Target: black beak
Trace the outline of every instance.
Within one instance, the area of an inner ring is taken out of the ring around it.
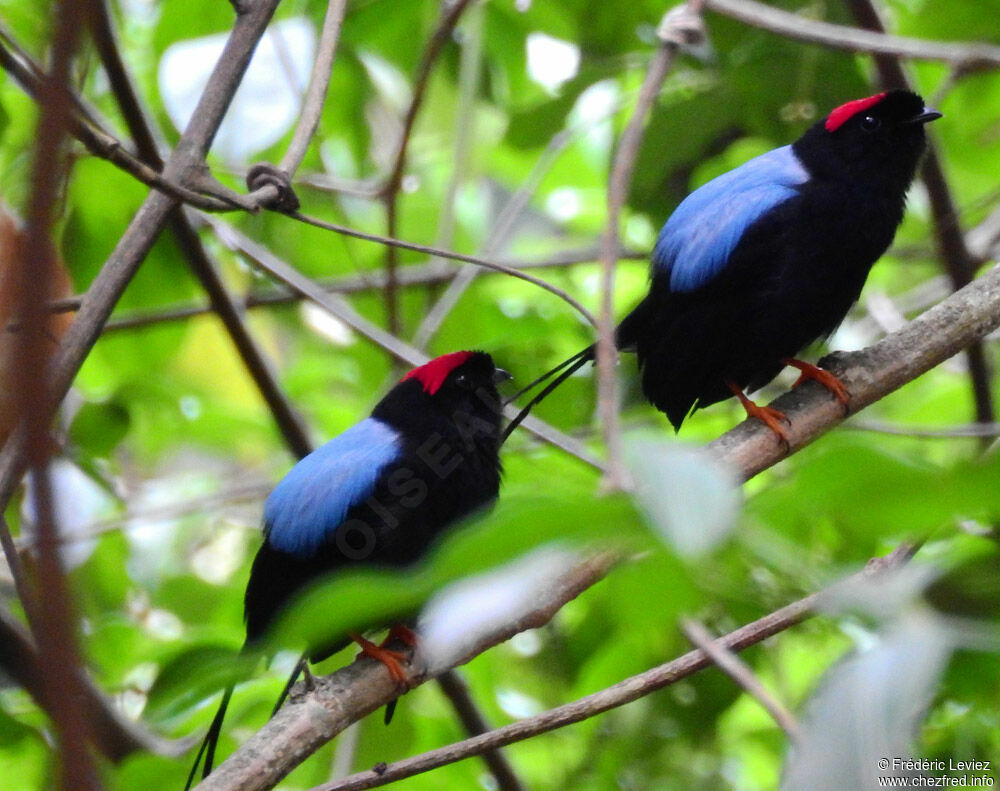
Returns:
[[[514,377],[509,372],[501,368],[495,368],[492,379],[494,384],[497,385],[510,380]]]
[[[942,113],[932,108],[924,107],[920,113],[908,120],[904,122],[907,125],[926,124],[942,117]]]

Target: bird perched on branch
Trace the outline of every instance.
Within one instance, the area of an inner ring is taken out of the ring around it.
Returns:
[[[298,462],[267,498],[264,511],[264,541],[253,562],[244,602],[248,647],[258,643],[289,601],[306,586],[340,568],[359,565],[402,567],[415,562],[447,526],[493,504],[498,495],[501,473],[499,457],[501,411],[497,385],[511,377],[484,352],[461,351],[443,355],[409,372],[375,407],[371,415]],[[309,647],[308,659],[319,662],[355,640],[366,654],[382,662],[396,681],[403,681],[402,654],[374,644],[358,634],[332,635],[324,644]],[[189,787],[204,753],[203,778],[210,773],[221,725],[233,689],[229,686],[188,778]],[[408,630],[402,627],[395,632],[406,639]],[[298,674],[298,668],[286,686],[286,693]],[[370,629],[389,625],[369,624]]]
[[[808,129],[797,141],[755,158],[705,184],[683,200],[661,230],[652,255],[650,292],[616,329],[616,347],[637,353],[643,393],[678,429],[690,412],[736,395],[749,415],[762,420],[787,444],[781,412],[754,404],[742,392],[764,386],[788,364],[802,371],[797,385],[810,378],[821,382],[846,407],[850,394],[831,373],[793,357],[809,344],[832,333],[858,298],[871,267],[889,246],[902,219],[906,194],[925,146],[924,124],[942,116],[911,91],[896,90],[845,103]],[[533,406],[596,354],[593,345],[554,368],[519,393],[523,393],[560,374],[535,396],[506,430],[508,435]]]

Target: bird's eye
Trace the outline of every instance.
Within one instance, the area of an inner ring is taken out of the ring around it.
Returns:
[[[866,132],[873,132],[879,128],[881,124],[879,119],[871,115],[867,115],[862,118],[860,125],[861,129]]]
[[[459,374],[455,379],[455,384],[461,387],[468,389],[472,388],[472,382],[470,377],[466,374]]]

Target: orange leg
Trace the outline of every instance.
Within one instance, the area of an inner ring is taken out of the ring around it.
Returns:
[[[385,666],[393,680],[400,684],[405,684],[407,675],[402,665],[409,660],[405,653],[388,649],[373,643],[357,633],[351,633],[349,637],[361,647],[361,654],[371,657]]]
[[[828,389],[842,406],[848,407],[850,395],[843,383],[832,373],[807,362],[792,358],[782,358],[781,362],[786,365],[794,367],[800,371],[800,375],[792,387],[797,387],[809,380],[815,380]]]
[[[749,417],[756,418],[765,423],[774,433],[778,438],[783,447],[787,449],[790,445],[789,437],[782,423],[788,424],[788,418],[781,411],[765,406],[759,406],[749,399],[735,383],[727,380],[726,385],[739,400]]]

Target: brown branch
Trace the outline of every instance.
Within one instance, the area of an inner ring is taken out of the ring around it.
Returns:
[[[317,129],[327,92],[345,12],[347,0],[330,0],[324,20],[317,52],[299,119],[291,141],[279,165],[280,169],[291,176],[298,169]]]
[[[252,337],[235,301],[228,291],[191,223],[180,207],[175,207],[169,215],[169,227],[190,267],[209,296],[212,310],[218,315],[291,451],[301,459],[313,449],[304,422],[280,387],[269,362]],[[94,20],[93,31],[96,47],[115,96],[140,156],[157,170],[164,166],[159,155],[155,131],[133,85],[121,57],[105,0],[95,0],[99,11]]]
[[[962,288],[970,282],[974,274],[976,264],[966,245],[960,225],[957,209],[936,148],[931,139],[920,169],[921,178],[927,190],[939,253],[954,289]],[[992,394],[990,370],[982,343],[977,341],[966,350],[975,407],[975,419],[982,423],[991,423],[995,416]],[[897,55],[881,53],[874,56],[882,85],[887,89],[900,88],[913,90],[911,84]],[[878,33],[885,33],[885,27],[878,9],[872,0],[845,0],[846,5],[860,26]]]
[[[850,393],[849,412],[853,414],[901,387],[1000,327],[1000,266],[995,266],[982,276],[930,309],[898,331],[861,351],[832,353],[823,362],[847,387]],[[791,453],[803,447],[846,419],[843,408],[821,386],[810,383],[783,395],[771,404],[788,416],[790,424],[787,428]],[[751,418],[709,444],[709,448],[747,480],[787,456],[771,431]]]
[[[369,662],[357,662],[323,679],[316,691],[297,698],[241,747],[198,787],[201,791],[261,791],[272,787],[291,767],[281,765],[301,762],[303,742],[308,742],[307,755],[349,724],[352,717],[360,718],[397,693],[384,671]],[[581,699],[457,743],[320,786],[311,791],[355,791],[380,786],[566,726],[631,702],[713,665],[711,658],[699,649]],[[546,621],[561,607],[560,600],[569,601],[598,580],[607,572],[610,555],[588,561],[556,580],[543,601],[517,621],[514,630],[522,630]],[[807,619],[823,594],[813,594],[774,612],[719,639],[731,651],[740,651]],[[864,570],[839,584],[847,584],[896,567],[910,557],[909,549],[870,562]],[[506,624],[460,660],[459,664],[514,633]],[[416,673],[409,680],[412,685],[426,680]]]
[[[416,119],[423,102],[432,69],[446,42],[451,35],[461,15],[469,4],[470,0],[456,0],[449,6],[442,6],[446,9],[434,33],[426,45],[415,77],[412,97],[403,121],[400,139],[392,168],[379,194],[385,204],[387,236],[395,238],[398,234],[398,198],[406,162],[408,146]],[[385,293],[388,326],[393,335],[399,336],[401,328],[398,306],[397,282],[398,254],[395,247],[389,246],[386,250],[385,266],[387,274]]]
[[[177,202],[163,193],[153,192],[143,203],[116,247],[91,285],[81,304],[79,312],[64,338],[50,372],[49,399],[36,405],[40,414],[51,418],[97,339],[114,306],[161,232]],[[279,0],[258,0],[238,14],[233,29],[186,130],[164,168],[164,178],[184,184],[197,177],[203,167],[206,153],[241,80],[257,43],[271,18]],[[27,465],[27,436],[22,427],[10,435],[0,455],[0,510],[6,507]]]
[[[69,130],[85,147],[93,155],[108,161],[146,185],[174,198],[206,211],[230,211],[241,207],[236,203],[218,197],[207,196],[169,180],[126,149],[123,144],[97,122],[95,113],[67,88],[63,88],[75,106],[69,117]],[[44,90],[43,83],[45,78],[38,65],[13,40],[7,32],[0,36],[0,65],[29,96],[37,101]]]
[[[695,647],[704,652],[718,668],[725,673],[744,690],[759,702],[792,741],[796,742],[800,740],[800,728],[793,714],[769,692],[746,664],[721,641],[714,638],[704,625],[694,619],[683,619],[681,623],[682,631]]]
[[[23,445],[23,461],[32,478],[33,544],[35,565],[27,571],[21,589],[32,634],[45,661],[45,671],[38,676],[40,700],[54,727],[58,758],[57,783],[62,789],[99,789],[101,785],[97,767],[89,748],[95,741],[94,722],[83,702],[82,668],[76,638],[76,617],[58,546],[59,529],[53,504],[49,464],[54,444],[49,432],[52,414],[43,406],[51,401],[47,372],[52,359],[52,316],[46,308],[56,282],[58,262],[51,236],[62,186],[71,166],[64,145],[73,108],[66,91],[81,30],[91,10],[89,3],[63,0],[52,5],[51,66],[39,89],[40,110],[35,130],[29,195],[23,241],[14,251],[10,280],[12,313],[25,329],[15,339],[13,358],[15,412]]]
[[[625,488],[630,484],[624,463],[620,424],[617,379],[617,351],[615,341],[614,288],[621,213],[629,194],[635,162],[641,145],[647,117],[659,93],[665,78],[685,40],[680,31],[698,30],[703,38],[700,15],[703,4],[702,0],[688,0],[681,15],[674,10],[665,15],[658,32],[660,43],[649,65],[634,109],[616,149],[609,179],[607,203],[607,218],[602,243],[601,309],[599,322],[596,360],[597,378],[597,408],[606,449],[608,471],[602,484],[609,490]]]
[[[441,689],[452,705],[464,727],[468,736],[472,737],[489,732],[491,728],[478,709],[473,703],[467,683],[460,672],[456,668],[444,672],[436,679]],[[483,759],[496,781],[499,791],[524,791],[524,785],[517,776],[503,752],[497,749],[486,751],[482,754]]]
[[[857,53],[876,53],[919,60],[943,61],[952,64],[963,73],[1000,67],[1000,47],[988,44],[951,43],[893,36],[824,22],[786,11],[752,0],[706,0],[706,8],[750,25],[793,39]]]

